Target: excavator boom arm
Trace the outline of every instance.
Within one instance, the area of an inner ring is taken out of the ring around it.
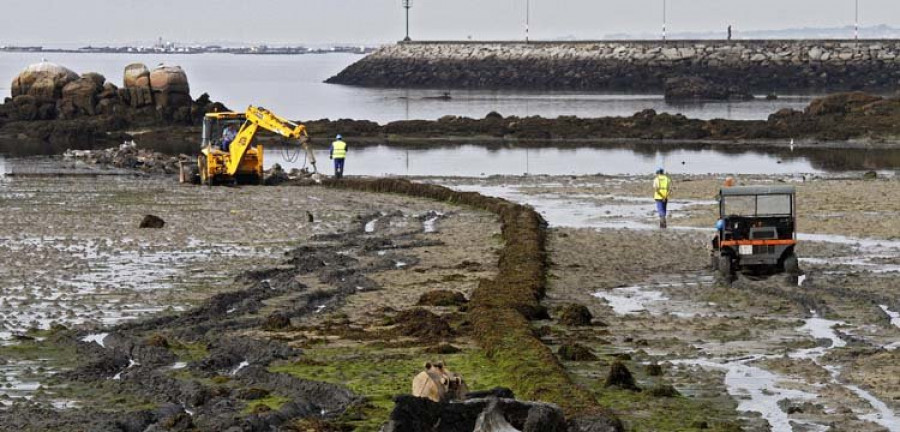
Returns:
[[[308,143],[308,138],[305,126],[285,119],[261,107],[249,106],[246,112],[246,120],[229,147],[230,155],[227,166],[227,175],[234,175],[237,171],[241,161],[249,146],[253,143],[256,133],[261,129],[267,130],[286,138],[299,140],[308,155],[312,155]],[[311,162],[315,167],[315,160],[313,155]]]

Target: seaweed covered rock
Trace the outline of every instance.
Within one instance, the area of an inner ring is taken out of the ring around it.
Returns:
[[[858,110],[867,105],[876,102],[881,101],[883,97],[861,92],[849,92],[845,93],[838,93],[815,99],[808,106],[805,111],[808,114],[814,116],[821,116],[831,114],[844,114]]]
[[[512,399],[488,398],[473,399],[460,403],[437,403],[427,399],[403,395],[394,399],[395,406],[388,423],[382,428],[383,432],[419,432],[423,431],[446,432],[509,432],[513,431],[534,432],[566,432],[567,428],[565,417],[558,406],[544,403],[519,401]]]
[[[390,323],[396,324],[395,332],[403,336],[422,338],[447,338],[452,337],[454,333],[447,320],[427,310],[417,308],[402,311],[390,320]]]
[[[709,100],[752,100],[754,97],[749,91],[735,87],[729,87],[717,84],[700,77],[691,76],[689,77],[676,77],[665,80],[665,101],[674,101]]]
[[[559,322],[564,325],[569,326],[590,326],[592,323],[593,316],[586,306],[578,304],[568,304],[561,308],[559,318]]]
[[[620,361],[615,361],[611,366],[605,382],[605,387],[616,387],[625,390],[636,391],[640,391],[640,389],[637,385],[632,374],[625,365],[625,364]]]
[[[560,359],[568,361],[594,361],[598,359],[591,351],[591,350],[583,345],[576,343],[571,344],[565,344],[560,347],[558,351],[558,355]]]
[[[435,290],[424,293],[420,298],[417,305],[424,306],[459,306],[464,304],[468,301],[463,294],[457,291],[443,290]]]
[[[655,386],[650,388],[647,393],[654,397],[667,397],[665,398],[681,396],[680,393],[670,384],[659,384]]]

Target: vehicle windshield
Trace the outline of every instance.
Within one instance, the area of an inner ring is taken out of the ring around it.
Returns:
[[[749,195],[723,196],[723,216],[788,216],[792,214],[792,196],[788,194],[779,194],[775,195]]]

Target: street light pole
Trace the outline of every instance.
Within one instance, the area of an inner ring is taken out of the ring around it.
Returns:
[[[662,35],[662,39],[665,43],[667,36],[667,4],[666,0],[663,0],[663,16]]]
[[[525,39],[526,43],[529,42],[530,20],[530,0],[526,0],[526,13],[525,34]]]
[[[404,41],[410,41],[411,39],[409,35],[409,12],[412,6],[412,0],[402,0],[402,6],[405,10],[406,16],[406,35],[404,39]]]

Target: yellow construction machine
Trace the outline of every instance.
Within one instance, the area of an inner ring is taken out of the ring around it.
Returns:
[[[192,162],[182,163],[180,178],[181,182],[189,182],[207,185],[226,184],[261,184],[264,180],[264,163],[263,146],[255,141],[259,129],[270,131],[288,140],[297,140],[300,147],[306,153],[307,161],[315,169],[315,157],[309,146],[309,139],[304,125],[289,121],[261,107],[249,106],[245,112],[227,112],[207,113],[204,118],[202,136],[202,149],[195,166]]]

